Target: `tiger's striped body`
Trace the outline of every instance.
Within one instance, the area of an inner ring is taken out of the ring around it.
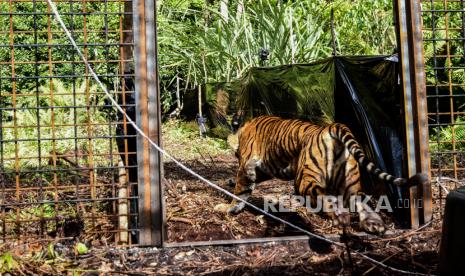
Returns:
[[[236,155],[239,161],[239,166],[234,193],[244,199],[249,197],[256,184],[276,177],[286,180],[294,179],[295,191],[304,196],[310,196],[313,203],[319,195],[343,195],[345,205],[349,204],[350,196],[361,193],[360,172],[360,165],[369,172],[379,177],[381,180],[403,186],[407,180],[400,178],[396,178],[376,168],[374,164],[368,161],[359,145],[348,128],[341,124],[333,124],[326,126],[321,126],[300,120],[284,119],[272,116],[261,116],[246,123],[237,133]],[[385,229],[384,224],[378,214],[371,212],[368,206],[357,206],[357,211],[360,216],[361,227],[368,232],[382,233]],[[336,223],[348,224],[349,214],[340,214],[335,213],[330,214]],[[235,214],[244,208],[244,204],[233,201],[228,211]]]

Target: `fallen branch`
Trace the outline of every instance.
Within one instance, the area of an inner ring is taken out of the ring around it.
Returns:
[[[431,221],[422,226],[417,229],[412,230],[400,236],[387,238],[375,240],[369,240],[369,242],[379,242],[392,241],[396,240],[403,239],[416,234],[423,233],[438,232],[442,230],[438,229],[435,229],[427,231],[419,232],[432,224],[432,221]]]
[[[378,267],[377,263],[376,265],[374,265],[369,269],[362,274],[362,276],[366,275],[372,271],[376,268]],[[381,261],[379,262],[383,263],[395,256],[399,254],[401,252],[398,252],[394,254],[387,257]]]
[[[179,217],[171,217],[170,216],[169,221],[180,222],[192,225],[194,225],[194,222],[191,220],[187,218]]]

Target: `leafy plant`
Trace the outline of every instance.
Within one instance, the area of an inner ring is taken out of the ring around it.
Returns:
[[[458,117],[455,121],[455,125],[441,127],[439,130],[433,129],[429,130],[433,133],[430,134],[430,148],[431,152],[440,152],[461,151],[465,151],[465,117]]]
[[[197,4],[189,5],[189,1],[163,1],[158,10],[159,52],[160,73],[166,108],[173,99],[175,89],[183,91],[199,84],[215,82],[227,82],[243,77],[249,68],[259,66],[272,66],[296,63],[306,63],[330,56],[332,52],[331,44],[330,11],[333,6],[335,17],[335,28],[338,53],[344,55],[391,54],[395,47],[395,35],[393,21],[392,3],[388,0],[376,1],[363,0],[349,1],[337,0],[333,2],[308,0],[302,1],[231,1],[229,5],[229,15],[226,19],[219,11],[216,4]],[[269,55],[267,61],[260,61],[260,50],[269,50]],[[175,80],[178,76],[182,79],[179,88]]]
[[[77,76],[84,75],[86,70],[83,64],[70,62],[78,60],[78,56],[71,47],[53,46],[50,57],[47,46],[36,47],[33,45],[69,45],[70,43],[66,35],[54,35],[63,31],[54,18],[43,13],[49,13],[47,2],[10,2],[0,1],[0,9],[3,13],[0,17],[0,62],[15,61],[14,69],[16,77],[39,76],[49,76],[49,70],[53,70],[53,75],[64,76]],[[86,42],[90,44],[85,48],[89,60],[118,60],[120,52],[119,46],[115,46],[120,42],[120,19],[124,16],[115,14],[124,10],[123,3],[115,1],[105,2],[59,2],[55,3],[66,25],[72,31],[74,40],[80,44]],[[47,79],[24,78],[17,81],[17,92],[34,91],[39,85],[46,85]],[[92,65],[98,74],[115,74],[119,71],[118,64],[114,63],[96,63]],[[13,80],[5,79],[0,82],[0,92],[13,91]],[[12,77],[12,67],[7,65],[0,65],[0,76],[7,77]],[[105,12],[110,15],[91,16],[96,12]],[[51,69],[48,64],[49,58],[53,59],[53,66]],[[77,16],[72,13],[90,14],[87,16]],[[103,33],[102,30],[116,30],[116,32]],[[13,51],[9,46],[12,40],[15,46]],[[46,64],[23,63],[33,61]],[[97,46],[104,43],[109,45],[105,47]],[[47,32],[48,28],[52,32],[49,37]],[[87,32],[83,32],[85,25]],[[11,28],[14,33],[9,33]],[[12,14],[8,17],[10,10]]]
[[[173,70],[183,77],[188,86],[207,82],[230,81],[241,76],[249,67],[261,65],[258,53],[263,49],[269,50],[270,55],[266,65],[275,65],[292,63],[307,62],[330,53],[328,46],[320,43],[323,31],[322,26],[326,25],[327,19],[320,15],[325,6],[309,1],[303,1],[283,3],[261,0],[246,5],[244,10],[240,15],[232,14],[227,21],[216,10],[209,7],[204,7],[212,16],[211,23],[206,23],[202,13],[194,10],[186,10],[184,14],[189,14],[190,24],[180,24],[185,21],[171,21],[167,18],[161,17],[159,42],[162,70]],[[168,17],[173,14],[168,9]]]
[[[393,1],[387,0],[376,0],[378,1],[365,0],[349,1],[337,0],[333,3],[334,11],[335,30],[337,41],[338,52],[343,55],[367,55],[392,54],[395,50],[396,46],[396,42],[394,26],[394,14],[392,5]]]
[[[90,137],[112,135],[111,130],[108,126],[108,113],[99,107],[105,105],[104,98],[96,97],[97,87],[85,82],[76,85],[74,90],[58,80],[54,80],[49,85],[40,87],[37,96],[33,94],[17,96],[15,101],[7,104],[19,108],[3,111],[3,123],[2,127],[4,167],[8,169],[17,166],[47,166],[50,159],[43,156],[49,156],[55,152],[67,152],[76,148],[86,151],[92,150],[96,155],[94,161],[98,164],[105,164],[109,162],[102,154],[110,152],[110,147],[117,148],[112,139],[82,139],[82,137]],[[43,159],[33,158],[23,158],[30,156],[41,156]],[[89,161],[82,157],[81,164],[85,164]],[[17,158],[19,164],[14,163]]]
[[[0,272],[3,273],[12,272],[12,270],[18,267],[18,262],[15,260],[10,252],[6,252],[1,255],[0,256]]]

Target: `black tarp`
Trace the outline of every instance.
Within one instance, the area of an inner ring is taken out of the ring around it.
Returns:
[[[403,131],[403,118],[400,104],[402,100],[401,91],[398,82],[398,62],[396,56],[376,56],[342,57],[338,56],[307,64],[298,64],[264,68],[251,68],[242,79],[232,83],[208,84],[204,90],[204,107],[213,127],[223,126],[230,129],[229,121],[233,114],[240,113],[244,120],[263,114],[272,114],[287,118],[299,118],[322,124],[337,122],[346,124],[351,129],[369,157],[382,169],[396,176],[402,176],[404,164],[402,155],[404,147],[402,135]],[[365,174],[362,181],[367,192],[375,195],[386,194],[390,196],[391,203],[403,198],[402,193],[397,187],[386,187]],[[401,217],[406,215],[398,213]]]
[[[403,155],[405,146],[403,136],[404,124],[401,105],[402,98],[398,75],[398,62],[396,56],[382,56],[378,57],[347,57],[335,58],[336,76],[336,83],[334,92],[335,106],[335,121],[347,124],[363,147],[368,156],[383,170],[398,177],[403,176],[404,167],[405,165]],[[376,182],[376,180],[362,173],[365,190],[375,195],[385,194],[389,196],[393,206],[397,206],[397,202],[405,197],[408,191],[392,186],[386,186]],[[405,220],[408,215],[407,209],[400,209],[395,213],[400,222]]]

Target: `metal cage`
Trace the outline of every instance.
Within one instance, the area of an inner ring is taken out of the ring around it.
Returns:
[[[2,178],[0,185],[0,238],[3,242],[14,239],[32,240],[39,239],[85,237],[90,241],[99,243],[134,244],[134,233],[138,232],[136,208],[130,207],[137,200],[136,188],[137,182],[130,182],[125,172],[136,166],[128,160],[135,158],[135,151],[129,145],[136,135],[127,131],[129,127],[126,120],[116,114],[90,75],[89,71],[56,21],[49,5],[45,0],[11,0],[0,2],[0,53],[7,58],[0,61],[0,154]],[[126,99],[134,98],[133,77],[134,60],[130,51],[134,45],[132,38],[132,3],[124,0],[62,0],[55,2],[74,39],[100,78],[125,109],[134,108],[135,102],[126,103]]]
[[[120,245],[164,245],[164,225],[160,154],[129,125],[125,117],[113,110],[56,21],[47,0],[9,0],[0,2],[0,54],[9,58],[0,61],[0,192],[0,240],[67,239],[85,236],[87,241]],[[429,171],[428,141],[431,149],[431,172],[441,185],[445,175],[451,179],[460,179],[465,169],[461,147],[465,141],[461,131],[463,107],[465,44],[464,0],[456,1],[423,0],[421,14],[419,0],[397,0],[395,8],[407,131],[406,136],[409,145],[407,154],[409,175]],[[156,143],[160,142],[160,113],[157,68],[155,0],[56,0],[55,4],[81,50],[107,88],[143,131]],[[411,207],[411,225],[415,227],[430,220],[432,194],[429,185],[410,190],[411,199],[420,198],[424,200],[423,208]],[[421,15],[423,22],[426,68],[423,68],[423,54],[421,40]],[[442,198],[442,188],[434,190]],[[426,90],[423,84],[426,70]],[[426,103],[428,107],[428,119],[426,119]],[[428,140],[428,130],[433,138]]]
[[[421,4],[423,41],[425,58],[428,116],[428,124],[430,136],[429,142],[431,159],[431,176],[436,184],[433,188],[434,192],[434,200],[438,207],[436,215],[440,216],[444,208],[445,196],[449,189],[453,189],[463,184],[465,168],[465,116],[465,0],[422,0]]]

